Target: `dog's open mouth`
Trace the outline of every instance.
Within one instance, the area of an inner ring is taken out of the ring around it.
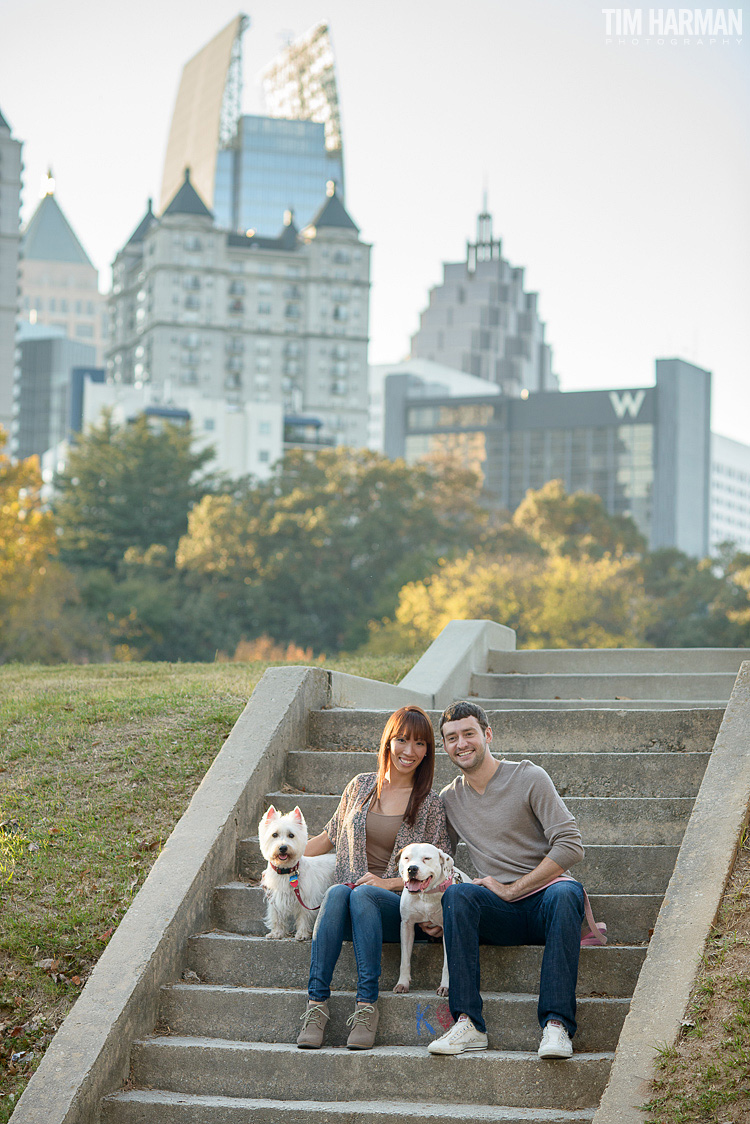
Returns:
[[[434,877],[431,874],[426,880],[421,881],[413,879],[405,882],[405,888],[411,893],[416,893],[427,890]]]

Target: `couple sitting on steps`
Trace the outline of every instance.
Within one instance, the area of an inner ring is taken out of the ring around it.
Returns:
[[[434,1054],[448,1055],[487,1048],[488,1039],[481,1011],[479,944],[544,945],[538,1011],[543,1034],[538,1053],[541,1058],[570,1058],[576,1025],[576,986],[585,895],[581,884],[571,879],[550,883],[583,857],[580,832],[546,772],[529,761],[506,762],[491,756],[492,731],[483,708],[467,701],[449,705],[440,718],[440,730],[446,752],[461,774],[438,795],[432,792],[436,744],[430,718],[417,706],[402,707],[389,718],[381,738],[377,773],[358,774],[346,787],[338,807],[323,832],[309,841],[305,854],[320,855],[336,849],[335,884],[325,894],[313,935],[307,1007],[297,1045],[315,1049],[323,1044],[332,976],[344,939],[353,941],[358,978],[356,1004],[347,1047],[364,1050],[374,1045],[378,1018],[377,1000],[383,941],[399,941],[401,880],[397,869],[399,851],[412,842],[427,842],[454,853],[459,838],[465,842],[479,879],[449,886],[443,897],[443,931],[450,975],[449,1006],[455,1024],[427,1048]],[[440,936],[441,928],[424,926],[427,936]]]

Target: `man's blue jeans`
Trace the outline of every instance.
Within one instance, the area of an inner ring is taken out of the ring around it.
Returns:
[[[373,1003],[377,1002],[383,940],[397,944],[400,938],[400,894],[368,884],[353,889],[346,885],[335,885],[328,890],[323,900],[313,934],[310,972],[308,992],[311,999],[321,1002],[329,998],[331,980],[344,940],[352,940],[357,968],[357,1001]]]
[[[576,990],[582,921],[584,914],[584,890],[579,882],[565,880],[518,902],[506,902],[485,887],[468,883],[449,886],[443,897],[443,924],[450,976],[449,1006],[455,1020],[459,1014],[467,1014],[479,1031],[487,1031],[481,1013],[479,943],[508,946],[527,945],[544,945],[538,1008],[539,1023],[543,1027],[550,1018],[561,1021],[572,1038],[576,1032]]]

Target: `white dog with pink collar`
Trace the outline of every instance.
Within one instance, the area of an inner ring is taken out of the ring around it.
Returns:
[[[401,923],[400,927],[401,957],[399,979],[393,990],[397,993],[408,993],[411,977],[410,971],[416,923],[424,923],[442,927],[442,897],[445,890],[455,882],[471,882],[470,878],[455,867],[451,856],[431,844],[411,844],[402,850],[399,860],[399,875],[404,879],[404,888],[401,895],[400,908]],[[449,976],[447,958],[444,947],[443,969],[440,985],[436,991],[439,996],[448,996]]]

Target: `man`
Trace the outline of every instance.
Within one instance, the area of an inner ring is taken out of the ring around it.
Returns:
[[[562,881],[542,889],[584,857],[580,832],[547,773],[529,761],[511,762],[495,759],[489,751],[493,735],[484,709],[468,701],[450,705],[441,716],[440,729],[447,754],[462,773],[441,792],[452,840],[463,839],[479,876],[473,882],[449,886],[443,897],[443,927],[450,975],[449,1002],[455,1025],[427,1047],[431,1053],[443,1055],[488,1048],[480,991],[479,942],[498,945],[544,944],[537,1018],[544,1031],[538,1053],[541,1058],[568,1058],[574,1053],[571,1040],[575,1032],[576,988],[584,903],[584,888],[576,881]]]

